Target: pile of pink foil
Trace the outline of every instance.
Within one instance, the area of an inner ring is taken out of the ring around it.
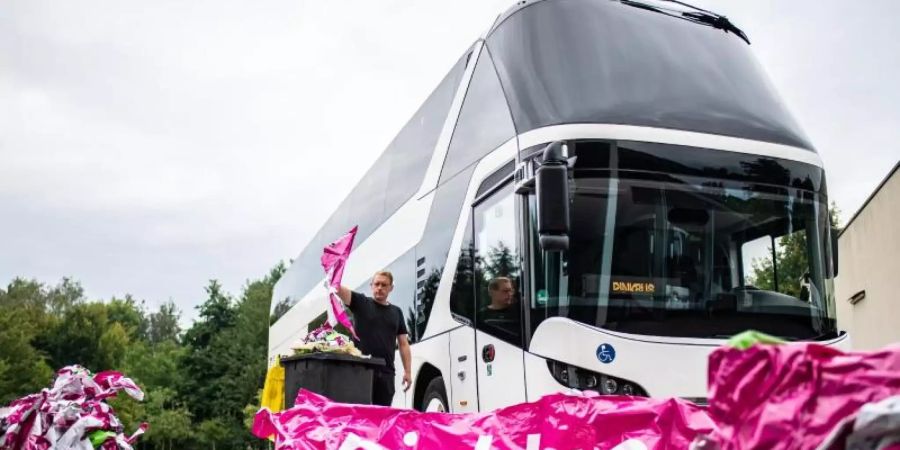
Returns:
[[[263,409],[256,414],[253,433],[262,438],[275,437],[275,450],[346,449],[548,450],[553,449],[614,450],[682,449],[705,450],[782,449],[789,450],[900,450],[900,347],[896,346],[873,352],[846,352],[813,343],[771,345],[758,343],[746,349],[723,347],[714,351],[709,360],[709,407],[701,407],[683,400],[599,395],[590,393],[549,395],[530,403],[524,403],[488,412],[456,414],[428,413],[377,406],[334,403],[316,394],[300,390],[293,408],[276,413]]]
[[[757,345],[745,350],[723,347],[712,353],[709,359],[709,413],[718,428],[710,438],[721,450],[762,449],[772,450],[817,449],[840,450],[848,447],[841,441],[825,445],[827,438],[851,420],[865,407],[900,395],[900,346],[892,346],[876,351],[844,352],[835,348],[812,343],[797,343],[785,345]],[[884,435],[900,435],[900,424],[886,430]],[[882,447],[852,447],[878,449]]]
[[[710,433],[715,426],[702,408],[684,400],[592,395],[588,393],[575,395],[563,394],[548,395],[535,402],[519,404],[487,413],[454,414],[428,413],[377,406],[336,403],[306,390],[300,390],[293,408],[275,414],[263,408],[255,418],[253,433],[260,437],[275,436],[276,450],[347,449],[382,450],[387,449],[495,450],[600,449],[620,450],[687,449],[695,435]]]
[[[134,434],[127,437],[123,434],[124,428],[112,408],[105,401],[123,390],[134,399],[142,400],[144,395],[140,388],[130,379],[115,371],[106,371],[93,375],[82,366],[72,365],[60,370],[52,387],[13,401],[0,417],[0,450],[39,450],[62,449],[90,450],[94,449],[109,450],[131,449],[135,440],[147,430],[147,424],[142,424]]]

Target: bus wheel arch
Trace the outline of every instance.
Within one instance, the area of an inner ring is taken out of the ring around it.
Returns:
[[[441,372],[434,366],[425,362],[418,372],[414,387],[414,391],[413,408],[424,412],[426,408],[426,395],[430,399],[434,396],[435,392],[442,394],[445,407],[449,413],[449,404]]]

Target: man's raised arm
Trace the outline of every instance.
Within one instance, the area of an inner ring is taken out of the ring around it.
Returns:
[[[352,295],[352,291],[348,288],[342,285],[338,287],[337,294],[340,299],[341,299],[345,306],[349,307],[351,303]]]

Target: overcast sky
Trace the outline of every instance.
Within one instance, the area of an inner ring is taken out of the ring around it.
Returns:
[[[80,280],[92,299],[132,293],[152,306],[171,298],[192,318],[207,280],[215,277],[235,294],[247,279],[261,276],[278,261],[294,257],[458,58],[509,4],[511,0],[397,1],[292,1],[156,0],[76,1],[6,0],[0,14],[0,285],[19,275],[55,284],[64,275]],[[900,1],[755,0],[740,2],[699,1],[695,3],[723,13],[750,35],[754,50],[790,108],[818,148],[828,171],[830,193],[848,219],[900,156],[900,45],[894,32]]]

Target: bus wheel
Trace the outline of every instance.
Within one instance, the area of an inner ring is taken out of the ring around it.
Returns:
[[[442,377],[439,376],[432,379],[427,386],[422,401],[421,410],[427,412],[449,412],[447,397],[444,383]]]

